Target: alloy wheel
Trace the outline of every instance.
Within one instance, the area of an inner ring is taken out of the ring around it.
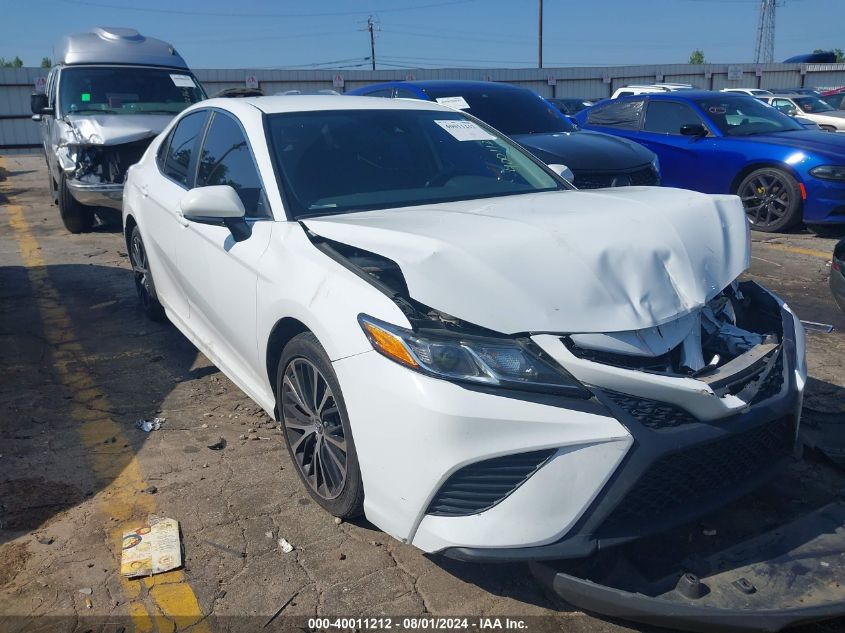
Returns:
[[[343,491],[347,473],[347,446],[339,409],[330,385],[317,367],[305,358],[297,357],[290,361],[285,369],[281,387],[282,421],[292,454],[299,470],[313,491],[323,499],[336,499]]]
[[[747,182],[739,193],[749,220],[756,227],[764,227],[774,225],[781,221],[788,212],[790,207],[790,196],[789,189],[784,181],[776,175],[767,173],[758,175]]]
[[[145,309],[150,306],[152,299],[151,279],[145,249],[140,234],[136,231],[133,235],[131,240],[130,259],[134,275],[134,279],[137,293],[140,301]]]

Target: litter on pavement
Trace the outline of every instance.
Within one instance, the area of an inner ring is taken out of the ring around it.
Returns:
[[[137,527],[123,534],[122,547],[121,574],[129,578],[148,576],[176,569],[182,565],[180,532],[178,521],[168,518],[161,518],[151,514],[146,524]]]
[[[136,427],[147,433],[158,430],[160,429],[162,424],[166,421],[166,418],[155,417],[155,418],[145,420],[145,419],[138,420],[136,423]]]

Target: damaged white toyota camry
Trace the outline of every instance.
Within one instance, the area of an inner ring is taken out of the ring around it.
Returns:
[[[334,516],[364,515],[386,532],[424,550],[476,561],[579,557],[695,518],[748,492],[784,464],[794,446],[806,374],[803,329],[785,302],[751,281],[737,281],[751,260],[748,224],[739,198],[643,186],[582,193],[507,138],[465,114],[433,103],[369,98],[288,96],[206,101],[186,109],[155,141],[129,173],[124,200],[125,231],[139,297],[150,318],[168,318],[249,396],[280,421],[292,459],[311,495]]]

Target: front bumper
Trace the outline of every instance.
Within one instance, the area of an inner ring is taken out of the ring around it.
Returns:
[[[74,199],[81,204],[88,206],[104,207],[114,209],[120,211],[122,207],[124,184],[83,183],[77,180],[67,179],[67,185],[69,190]]]
[[[440,552],[459,559],[502,561],[584,557],[601,548],[616,545],[694,519],[750,491],[783,465],[793,451],[805,379],[803,330],[786,306],[774,306],[781,311],[783,334],[776,383],[749,406],[734,396],[718,397],[701,382],[608,367],[588,360],[593,379],[585,380],[584,367],[564,366],[591,389],[593,398],[585,400],[472,389],[411,372],[372,352],[338,360],[335,365],[346,401],[363,476],[367,518],[387,532],[428,552]],[[475,503],[482,493],[501,484],[500,471],[514,473],[520,465],[503,457],[536,457],[536,467],[493,503],[459,517],[460,505]],[[631,392],[643,395],[627,399],[607,386],[619,384],[618,372],[630,374]],[[648,415],[667,424],[643,423],[642,405],[656,406]]]

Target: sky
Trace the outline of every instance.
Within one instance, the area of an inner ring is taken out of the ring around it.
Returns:
[[[375,55],[378,68],[449,68],[537,67],[538,0],[239,0],[0,0],[0,58],[21,57],[27,66],[38,66],[43,56],[52,57],[53,44],[63,35],[97,26],[129,26],[172,43],[192,68],[369,68],[370,45],[366,22],[371,15],[376,25]],[[544,0],[544,67],[571,66],[686,63],[692,50],[702,49],[708,63],[753,62],[760,0]],[[817,49],[845,48],[845,0],[780,0],[776,18],[775,61]]]

